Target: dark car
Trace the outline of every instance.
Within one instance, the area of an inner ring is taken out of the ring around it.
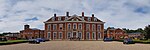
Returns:
[[[41,42],[37,39],[29,39],[28,42],[34,44],[39,44]]]
[[[0,41],[7,41],[7,39],[5,38],[0,38]]]
[[[123,44],[135,44],[133,40],[130,38],[126,38],[125,40],[124,38]]]
[[[105,42],[109,41],[113,41],[113,39],[111,38],[104,38],[103,41]]]
[[[43,38],[37,38],[37,40],[39,40],[41,42],[45,42],[47,40]]]

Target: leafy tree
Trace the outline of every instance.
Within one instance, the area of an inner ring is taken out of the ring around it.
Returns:
[[[149,25],[144,28],[145,34],[145,38],[150,39],[150,25]]]

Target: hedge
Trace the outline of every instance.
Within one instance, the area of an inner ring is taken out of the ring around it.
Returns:
[[[4,45],[13,44],[24,43],[29,41],[26,40],[10,40],[6,41],[0,41],[0,45]]]

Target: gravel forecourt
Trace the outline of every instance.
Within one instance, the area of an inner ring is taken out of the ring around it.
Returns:
[[[150,50],[150,44],[133,44],[125,45],[121,43],[123,42],[117,42],[113,41],[115,42],[110,42],[96,41],[50,41],[46,42],[43,42],[39,44],[32,44],[24,43],[18,44],[6,45],[0,46],[0,50]]]

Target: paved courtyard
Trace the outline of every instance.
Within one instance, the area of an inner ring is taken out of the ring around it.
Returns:
[[[30,44],[26,43],[18,44],[8,45],[0,46],[0,50],[150,50],[150,44],[135,44],[125,45],[121,43],[123,42],[110,42],[96,41],[49,41],[47,42],[43,42],[40,44]]]

